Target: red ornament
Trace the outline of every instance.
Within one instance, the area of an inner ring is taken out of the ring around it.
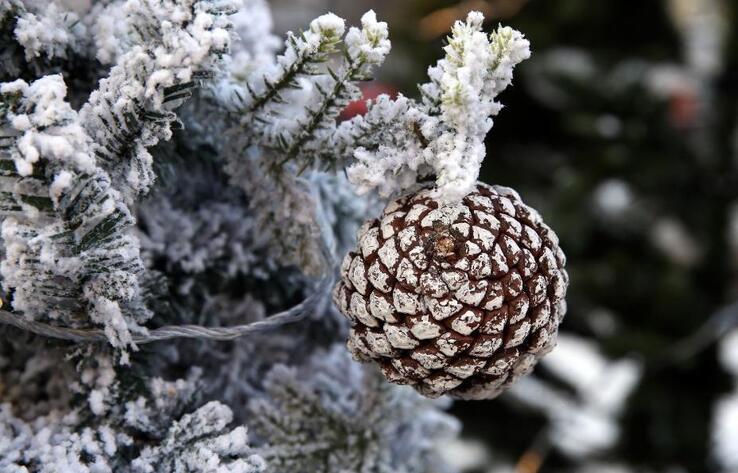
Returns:
[[[340,121],[348,120],[358,115],[364,115],[367,111],[367,101],[375,99],[382,94],[386,94],[393,98],[397,96],[398,90],[390,85],[378,82],[360,84],[362,95],[361,99],[355,101],[348,104],[339,117]]]
[[[699,116],[699,112],[701,105],[700,100],[695,90],[687,88],[681,88],[673,91],[669,96],[668,101],[668,113],[670,121],[675,128],[682,129],[687,129],[695,126]]]

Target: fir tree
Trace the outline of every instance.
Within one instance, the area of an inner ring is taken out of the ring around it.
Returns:
[[[2,222],[2,301],[0,340],[0,470],[4,472],[115,472],[440,471],[435,442],[455,436],[458,423],[442,411],[446,404],[428,401],[410,390],[386,384],[372,369],[355,364],[340,345],[347,327],[329,302],[329,284],[360,223],[376,211],[377,198],[355,194],[377,189],[382,197],[416,188],[420,179],[435,178],[435,196],[446,202],[457,201],[474,187],[484,155],[483,141],[501,107],[495,97],[510,84],[513,68],[529,55],[528,43],[519,32],[502,26],[490,34],[483,31],[481,14],[473,13],[454,27],[443,59],[431,69],[420,99],[379,97],[365,116],[338,124],[338,114],[361,94],[357,83],[369,80],[391,50],[387,26],[370,10],[354,28],[332,13],[318,17],[302,33],[288,33],[283,45],[270,31],[270,13],[262,0],[115,0],[69,10],[66,2],[8,1],[0,5],[3,71],[0,90],[0,218]]]

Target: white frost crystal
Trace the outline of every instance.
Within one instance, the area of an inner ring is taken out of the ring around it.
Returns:
[[[66,100],[67,88],[61,74],[47,75],[29,84],[19,80],[0,85],[0,126],[3,145],[0,157],[6,164],[2,182],[2,233],[6,251],[1,267],[4,289],[12,296],[12,308],[23,317],[79,327],[95,325],[103,329],[110,343],[121,350],[133,345],[133,333],[146,333],[142,324],[153,315],[142,302],[141,278],[145,277],[137,240],[129,231],[135,221],[130,209],[139,195],[146,192],[154,182],[153,157],[148,148],[171,137],[171,125],[177,118],[170,109],[188,96],[196,81],[215,73],[231,41],[226,12],[237,5],[233,2],[131,0],[88,10],[88,16],[74,28],[59,28],[78,21],[77,13],[67,12],[55,3],[44,9],[32,2],[11,4],[19,13],[14,32],[27,57],[64,58],[67,50],[100,58],[100,42],[117,42],[116,49],[102,55],[115,63],[77,113]],[[91,24],[95,39],[90,51],[83,50],[75,31]],[[121,25],[113,31],[101,29],[107,15]],[[125,40],[115,37],[126,32]]]
[[[17,41],[24,47],[26,59],[33,59],[44,55],[49,58],[66,58],[68,48],[76,48],[86,32],[84,25],[80,24],[78,16],[73,12],[63,10],[62,6],[53,3],[36,12],[25,12],[18,19],[14,34]]]
[[[386,22],[378,22],[374,11],[370,10],[361,17],[362,29],[351,27],[345,39],[348,55],[356,62],[363,63],[365,68],[382,64],[385,58],[389,53],[392,45],[388,39],[388,31]]]
[[[94,169],[94,159],[85,152],[88,142],[87,137],[76,121],[76,114],[65,100],[67,88],[61,75],[49,75],[29,84],[20,80],[0,85],[0,94],[21,94],[29,106],[25,109],[9,113],[7,118],[12,128],[21,133],[16,150],[10,151],[18,172],[21,176],[28,176],[33,173],[34,165],[43,156],[66,163],[81,171],[89,172]]]
[[[359,146],[353,152],[357,162],[349,167],[349,176],[362,192],[377,188],[383,196],[410,188],[420,176],[435,175],[436,182],[435,197],[447,202],[457,202],[472,190],[477,180],[481,163],[485,156],[484,139],[493,122],[490,117],[496,115],[503,106],[494,100],[511,82],[513,69],[519,63],[530,56],[529,44],[522,34],[508,27],[500,27],[488,36],[482,30],[483,16],[478,12],[471,12],[466,21],[455,23],[445,51],[447,56],[427,71],[432,81],[420,87],[425,99],[422,104],[414,104],[401,95],[395,102],[381,97],[370,110],[366,117],[355,119],[352,126],[362,128],[383,118],[392,125],[395,139],[388,142],[379,141],[373,147]],[[396,121],[399,113],[401,121]]]
[[[140,457],[132,461],[132,471],[138,473],[153,473],[159,471],[162,465],[170,464],[167,471],[205,473],[216,471],[220,473],[258,473],[264,471],[266,466],[263,460],[255,455],[228,461],[223,459],[245,456],[248,451],[246,429],[240,426],[229,432],[225,431],[226,426],[232,421],[233,415],[229,407],[217,402],[210,402],[191,414],[186,415],[172,425],[160,446],[145,448]]]
[[[4,183],[9,202],[5,204],[6,217],[2,222],[2,237],[7,251],[0,267],[4,288],[13,291],[13,308],[28,318],[46,318],[76,324],[76,311],[82,306],[88,310],[89,319],[103,327],[111,345],[122,348],[131,345],[131,331],[141,331],[138,323],[149,315],[135,316],[125,315],[120,305],[136,298],[138,288],[137,272],[141,269],[137,242],[121,231],[131,220],[129,212],[110,185],[108,176],[97,167],[91,149],[91,141],[80,124],[78,115],[65,100],[67,89],[61,75],[48,75],[30,84],[20,81],[0,85],[3,100],[18,102],[5,116],[4,132],[16,137],[15,146],[6,147],[0,158],[12,160],[15,170],[7,174]],[[99,225],[107,219],[116,219],[121,227],[109,229],[108,243],[89,251],[81,251],[82,242],[100,230]],[[69,224],[74,226],[75,230],[60,238]],[[101,262],[107,266],[106,271],[98,272],[98,266]],[[84,202],[83,206],[72,205],[74,198]]]
[[[283,262],[297,264],[309,274],[325,271],[325,243],[320,241],[320,228],[325,226],[324,209],[320,208],[320,197],[309,189],[310,184],[325,179],[314,168],[331,160],[330,152],[348,147],[337,143],[342,136],[336,124],[336,118],[349,102],[360,97],[357,81],[370,79],[373,68],[380,66],[390,49],[386,22],[378,22],[373,11],[362,16],[362,28],[350,27],[347,34],[344,20],[333,14],[323,15],[311,22],[308,30],[300,35],[289,33],[285,52],[277,58],[274,64],[266,64],[251,71],[245,81],[235,75],[223,82],[222,89],[213,95],[222,105],[233,111],[231,127],[227,132],[234,138],[223,150],[232,181],[250,194],[252,208],[259,216],[266,233],[272,236],[275,255]],[[330,66],[326,65],[327,60],[342,49],[345,53],[344,60]],[[278,193],[283,203],[278,206],[271,204]]]
[[[343,329],[327,298],[314,298],[304,331],[257,336],[228,345],[194,340],[135,344],[165,325],[229,326],[254,322],[305,297],[313,289],[307,276],[334,271],[333,259],[352,245],[360,223],[377,210],[378,199],[357,198],[355,190],[378,189],[383,196],[415,186],[419,179],[434,175],[439,187],[427,194],[450,202],[475,175],[483,154],[482,141],[499,106],[493,99],[509,82],[511,70],[528,46],[519,34],[503,29],[489,36],[481,32],[481,14],[455,26],[445,59],[431,69],[423,100],[378,98],[367,115],[341,123],[338,117],[350,102],[361,98],[360,82],[369,80],[391,51],[388,26],[369,10],[355,27],[333,14],[320,15],[299,34],[288,34],[284,44],[271,31],[272,19],[265,0],[0,0],[3,81],[0,85],[0,244],[3,315],[47,335],[97,334],[100,343],[42,342],[44,335],[19,337],[19,328],[0,328],[0,472],[236,472],[289,471],[424,471],[438,468],[434,441],[455,434],[454,421],[411,391],[390,387],[349,359],[343,347],[322,353],[318,347],[333,346]],[[451,271],[469,271],[484,278],[496,261],[478,255],[494,242],[463,221],[453,231],[481,241],[446,274],[421,274],[432,263],[417,244],[434,220],[449,221],[458,216],[419,207],[406,213],[395,209],[374,229],[362,232],[365,256],[378,255],[369,265],[345,263],[357,292],[343,307],[373,330],[355,349],[391,355],[402,349],[418,349],[400,368],[418,374],[443,366],[447,371],[431,380],[436,387],[452,389],[483,367],[468,361],[446,365],[446,358],[462,352],[483,353],[503,342],[494,336],[471,347],[441,334],[445,322],[463,334],[479,332],[480,314],[463,310],[462,303],[477,303],[488,289],[491,305],[502,304],[502,290],[453,278]],[[483,220],[482,226],[523,234],[511,222]],[[402,324],[402,313],[415,313],[430,306],[411,328]],[[517,327],[517,333],[539,330],[555,310],[549,307],[535,328]],[[427,293],[394,290],[395,281],[427,289]],[[417,222],[417,232],[397,231],[403,218]],[[438,352],[429,352],[418,339],[437,337]],[[512,247],[498,244],[497,270]],[[510,362],[483,366],[488,371],[510,369]],[[260,432],[249,446],[246,425]],[[528,308],[520,301],[511,307],[521,313]]]
[[[255,432],[268,440],[268,447],[257,450],[269,464],[270,471],[287,472],[293,471],[370,472],[388,473],[433,471],[442,466],[437,455],[437,444],[454,437],[458,427],[456,421],[437,409],[444,405],[440,402],[423,399],[410,390],[382,383],[375,372],[362,370],[360,365],[352,362],[343,346],[335,345],[328,351],[319,351],[296,368],[279,365],[273,367],[264,379],[269,397],[252,401],[248,407],[256,421]],[[421,444],[412,446],[415,437],[422,438]]]
[[[168,140],[171,136],[170,124],[176,117],[169,111],[177,101],[172,89],[178,87],[180,93],[185,93],[199,74],[212,73],[219,65],[221,56],[230,45],[229,24],[222,16],[211,13],[198,0],[176,1],[130,0],[125,5],[124,11],[134,40],[127,51],[119,56],[108,76],[100,81],[98,90],[93,91],[80,113],[83,126],[94,141],[93,148],[105,169],[116,179],[128,202],[132,202],[137,194],[147,192],[154,180],[153,159],[148,149],[160,140]],[[124,160],[117,155],[119,141],[122,133],[131,133],[133,141]],[[160,115],[159,119],[137,118],[145,111],[151,116]],[[228,8],[230,2],[222,2],[221,8]],[[111,128],[111,122],[121,127]]]

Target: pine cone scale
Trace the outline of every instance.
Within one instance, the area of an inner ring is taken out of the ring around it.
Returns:
[[[532,369],[538,358],[553,347],[559,322],[565,311],[564,299],[568,278],[564,269],[565,260],[556,236],[535,211],[525,205],[513,190],[481,184],[458,205],[445,206],[434,200],[428,189],[390,203],[381,218],[368,221],[359,232],[359,248],[347,255],[341,267],[342,279],[333,291],[336,304],[352,323],[349,346],[358,360],[376,360],[389,381],[401,384],[410,384],[423,394],[433,397],[445,394],[461,398],[486,398],[495,396]]]

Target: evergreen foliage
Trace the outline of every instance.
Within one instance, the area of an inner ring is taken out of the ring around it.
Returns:
[[[0,201],[3,314],[62,334],[66,330],[101,330],[106,343],[78,344],[0,327],[0,472],[181,472],[344,471],[431,472],[445,468],[435,454],[437,443],[458,433],[456,420],[442,412],[446,404],[427,401],[410,390],[386,385],[376,373],[351,361],[339,342],[347,329],[322,293],[300,325],[229,343],[182,339],[145,345],[149,331],[165,325],[229,326],[259,321],[304,299],[315,289],[314,276],[332,274],[363,220],[375,213],[378,200],[356,194],[379,186],[383,196],[409,189],[417,179],[436,174],[439,196],[454,201],[475,180],[485,151],[480,145],[499,107],[493,98],[509,84],[513,67],[528,55],[528,44],[518,32],[503,27],[490,35],[482,33],[482,16],[476,13],[456,25],[443,61],[430,70],[431,82],[423,87],[424,100],[379,98],[365,117],[338,124],[338,114],[360,95],[359,82],[368,81],[390,52],[388,27],[370,10],[356,27],[346,28],[344,20],[330,13],[316,18],[302,34],[288,34],[281,55],[275,55],[281,42],[270,32],[271,16],[263,0],[115,0],[89,5],[12,0],[0,4],[0,61]]]

